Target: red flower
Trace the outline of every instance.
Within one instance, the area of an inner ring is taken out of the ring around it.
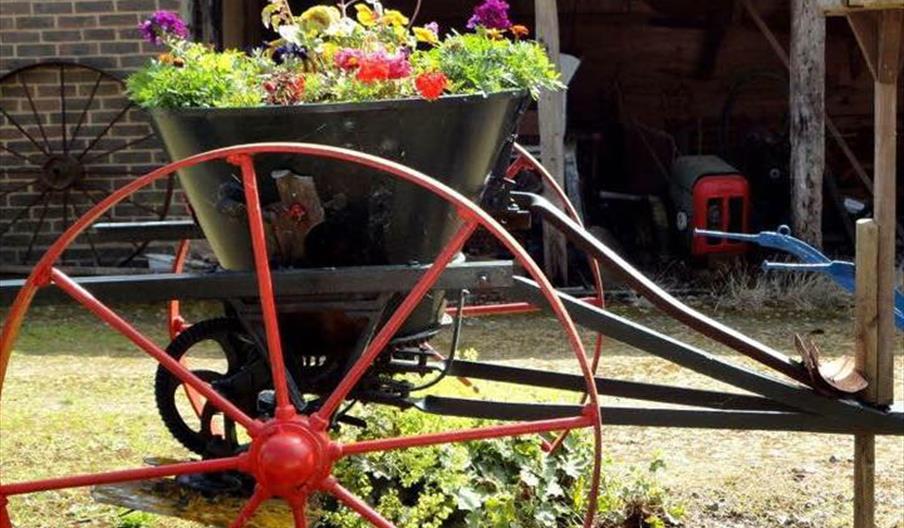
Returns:
[[[360,60],[359,67],[357,73],[357,79],[368,84],[389,79],[391,71],[391,65],[385,54],[375,53],[363,56]]]
[[[415,80],[415,85],[418,91],[423,98],[429,100],[436,100],[443,94],[448,84],[448,78],[441,72],[429,72],[419,75]]]

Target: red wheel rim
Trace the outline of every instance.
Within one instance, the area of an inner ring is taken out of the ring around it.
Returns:
[[[225,148],[201,154],[171,164],[139,178],[110,195],[72,225],[42,257],[20,291],[0,332],[0,397],[13,344],[37,289],[53,283],[140,347],[185,384],[247,430],[252,442],[249,451],[233,457],[0,485],[0,512],[6,515],[4,502],[10,496],[41,491],[166,477],[183,474],[239,470],[257,478],[257,489],[232,526],[241,528],[265,499],[276,496],[287,501],[293,512],[296,527],[305,526],[304,507],[311,492],[327,492],[375,526],[393,526],[381,515],[340,485],[331,475],[332,467],[339,458],[371,452],[591,427],[594,438],[594,463],[584,527],[593,525],[600,476],[601,446],[600,408],[593,374],[575,325],[545,275],[513,237],[484,211],[453,190],[423,174],[392,161],[344,149],[314,144],[264,143]],[[378,170],[424,188],[456,207],[462,225],[316,413],[309,416],[298,415],[290,404],[262,218],[252,156],[264,153],[300,154],[349,162]],[[224,159],[241,168],[246,197],[250,229],[277,404],[276,418],[263,423],[246,415],[109,308],[53,266],[67,246],[108,209],[140,189],[178,170],[216,159]],[[579,416],[341,444],[327,437],[327,427],[333,414],[471,235],[479,225],[495,236],[538,284],[565,333],[585,380],[588,402]]]

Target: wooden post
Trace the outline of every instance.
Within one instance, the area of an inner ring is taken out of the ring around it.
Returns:
[[[792,222],[795,235],[818,247],[822,245],[822,186],[825,161],[825,103],[824,99],[825,79],[825,19],[815,0],[791,0],[792,22],[790,64],[791,171],[792,179]]]
[[[538,113],[540,136],[540,160],[563,189],[565,187],[564,177],[565,169],[564,139],[566,126],[565,107],[566,93],[562,91],[545,91],[541,94],[538,104]],[[536,30],[537,40],[544,44],[553,63],[559,64],[560,48],[557,0],[535,0]],[[544,225],[543,229],[544,251],[544,265],[546,273],[553,281],[563,285],[567,283],[568,276],[567,261],[567,244],[563,235],[551,227]],[[547,191],[547,198],[554,196]],[[552,203],[558,203],[553,198]]]
[[[896,332],[893,312],[895,276],[896,178],[896,154],[897,86],[902,35],[902,10],[882,11],[878,25],[879,29],[875,92],[875,172],[874,217],[878,224],[879,253],[877,274],[878,330],[878,372],[876,394],[876,403],[889,406],[894,400],[893,352]]]
[[[877,337],[878,323],[878,302],[876,277],[879,260],[878,226],[873,219],[862,219],[857,222],[856,255],[855,326],[855,359],[857,369],[870,384],[862,395],[863,399],[870,402],[876,401],[876,381],[879,377]],[[854,528],[874,528],[875,496],[874,484],[875,478],[875,436],[866,434],[855,434],[854,453]]]
[[[877,295],[877,362],[873,389],[870,394],[870,401],[882,405],[889,405],[894,401],[893,386],[893,354],[895,335],[894,316],[892,311],[894,290],[896,214],[895,210],[896,182],[896,151],[897,83],[902,35],[902,16],[904,9],[854,12],[847,15],[870,72],[874,78],[875,147],[874,154],[874,216],[878,231],[878,262],[875,275],[870,280],[876,283]]]

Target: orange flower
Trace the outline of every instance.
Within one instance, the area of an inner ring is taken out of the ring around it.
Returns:
[[[418,91],[423,98],[429,100],[436,100],[443,94],[448,84],[448,78],[441,72],[429,72],[419,75],[415,80],[415,85]]]
[[[525,25],[516,24],[511,27],[511,31],[516,39],[527,37],[530,33],[529,29]]]

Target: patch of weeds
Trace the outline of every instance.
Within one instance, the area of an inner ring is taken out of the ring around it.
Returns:
[[[155,517],[152,515],[147,513],[136,511],[129,511],[120,516],[116,528],[148,528],[154,524]]]
[[[399,528],[551,528],[580,526],[586,509],[593,455],[592,437],[585,431],[574,431],[553,454],[544,453],[539,435],[464,443],[452,443],[416,449],[381,452],[342,460],[336,469],[336,477],[358,495],[364,498]],[[598,528],[665,528],[677,526],[684,513],[681,505],[675,505],[658,481],[658,474],[665,465],[657,458],[643,470],[619,473],[610,459],[603,460],[603,474],[598,502]],[[433,416],[411,411],[401,412],[385,408],[365,408],[356,415],[368,422],[367,430],[347,430],[343,440],[347,442],[444,430],[471,428],[489,424],[476,420]],[[356,528],[370,526],[357,515],[342,508],[328,497],[323,497],[318,514],[321,527]]]

